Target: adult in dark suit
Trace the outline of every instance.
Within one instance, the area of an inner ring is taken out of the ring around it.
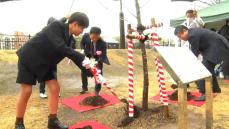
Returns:
[[[83,35],[80,45],[81,43],[81,48],[84,52],[87,57],[90,58],[94,58],[98,63],[98,67],[101,71],[102,74],[103,64],[104,63],[110,65],[109,61],[107,57],[106,42],[100,37],[101,31],[102,30],[98,27],[92,27],[90,30],[90,34],[86,33]],[[82,90],[80,93],[82,94],[88,91],[88,82],[87,77],[88,77],[87,73],[83,70],[81,71],[82,85]],[[95,94],[98,95],[101,89],[101,84],[96,84],[95,89]]]
[[[81,69],[86,69],[82,66],[89,68],[90,60],[83,55],[73,50],[70,46],[70,38],[72,34],[77,35],[83,32],[84,28],[88,27],[89,23],[89,19],[84,13],[76,12],[71,15],[67,24],[59,21],[55,21],[44,28],[32,38],[23,46],[16,52],[19,58],[18,63],[18,74],[16,82],[21,84],[21,87],[17,104],[16,109],[16,116],[15,129],[25,129],[23,119],[28,101],[31,95],[32,91],[32,85],[36,85],[36,81],[40,82],[45,81],[48,86],[49,90],[49,107],[48,128],[51,129],[68,129],[68,127],[63,124],[58,120],[57,115],[59,96],[60,87],[58,82],[55,77],[55,69],[57,64],[65,57],[69,58]]]
[[[216,76],[214,72],[215,65],[220,64],[223,60],[223,68],[225,72],[226,75],[229,70],[228,68],[229,64],[228,62],[229,58],[229,42],[222,36],[218,34],[207,29],[196,28],[192,28],[188,29],[188,28],[182,25],[176,27],[174,34],[180,39],[185,41],[189,41],[189,42],[191,46],[191,50],[197,57],[201,54],[203,57],[202,62],[205,67],[210,71],[212,75],[213,93],[218,94],[216,93],[221,93],[221,90],[218,84]],[[204,96],[205,90],[205,82],[206,81],[202,80],[197,82],[198,87],[202,95],[201,97],[196,99],[196,101],[201,101],[205,100],[205,94]]]
[[[40,95],[39,93],[40,98],[47,98],[47,95],[45,93],[45,82],[43,81],[41,82],[40,83],[40,88],[39,86]],[[76,49],[75,45],[76,43],[75,39],[74,39],[73,35],[70,35],[70,39],[69,37],[70,43],[70,47],[74,49]],[[48,25],[58,20],[53,17],[50,17],[48,20],[47,25]],[[64,23],[66,23],[66,22],[69,18],[69,16],[66,16],[60,19],[60,21]],[[57,66],[55,66],[54,71],[55,75],[55,79],[57,79]]]

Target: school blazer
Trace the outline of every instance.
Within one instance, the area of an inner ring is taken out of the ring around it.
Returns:
[[[43,78],[46,73],[60,62],[63,58],[67,57],[73,61],[80,69],[85,69],[82,65],[82,61],[84,60],[85,56],[75,51],[71,47],[72,37],[69,33],[69,29],[68,24],[58,21],[54,21],[54,22],[43,28],[43,30],[38,33],[16,52],[18,56],[20,61],[36,76],[39,78]]]

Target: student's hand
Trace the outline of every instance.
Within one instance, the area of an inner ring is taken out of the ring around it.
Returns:
[[[96,55],[100,56],[102,53],[102,51],[96,51]]]
[[[99,73],[98,78],[99,83],[103,84],[104,83],[106,82],[105,78],[100,74]]]
[[[85,54],[84,50],[83,49],[79,52],[82,54]]]
[[[89,58],[85,57],[85,58],[82,63],[82,67],[83,66],[87,69],[91,68],[90,67],[91,62]]]

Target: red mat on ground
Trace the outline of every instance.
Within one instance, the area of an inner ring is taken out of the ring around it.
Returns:
[[[71,129],[82,128],[82,127],[90,125],[93,129],[112,129],[107,127],[106,126],[95,121],[83,121],[85,122],[80,122],[76,124],[69,127],[69,129]]]
[[[83,112],[96,109],[111,105],[115,104],[120,102],[119,99],[112,95],[105,94],[101,94],[102,97],[108,101],[108,103],[102,106],[88,106],[80,105],[80,102],[85,98],[90,96],[94,96],[94,94],[84,94],[82,95],[69,98],[66,98],[60,101],[61,104],[62,102],[62,104],[67,106],[74,110],[79,112]]]
[[[225,83],[229,83],[229,80],[224,80]]]
[[[187,102],[189,103],[186,104],[191,105],[195,106],[200,107],[205,104],[205,101],[194,101],[193,99]],[[195,97],[193,98],[197,98],[201,96],[202,95],[198,92],[191,92],[191,94]],[[160,101],[160,94],[155,95],[157,96],[152,97],[153,100],[161,102]],[[167,91],[168,96],[169,95],[173,93],[175,91]],[[177,103],[177,101],[169,100],[169,103],[173,104],[171,103]]]

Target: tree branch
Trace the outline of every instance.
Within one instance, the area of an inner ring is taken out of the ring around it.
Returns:
[[[210,6],[214,5],[212,4],[201,0],[197,0],[200,2],[206,4]]]

